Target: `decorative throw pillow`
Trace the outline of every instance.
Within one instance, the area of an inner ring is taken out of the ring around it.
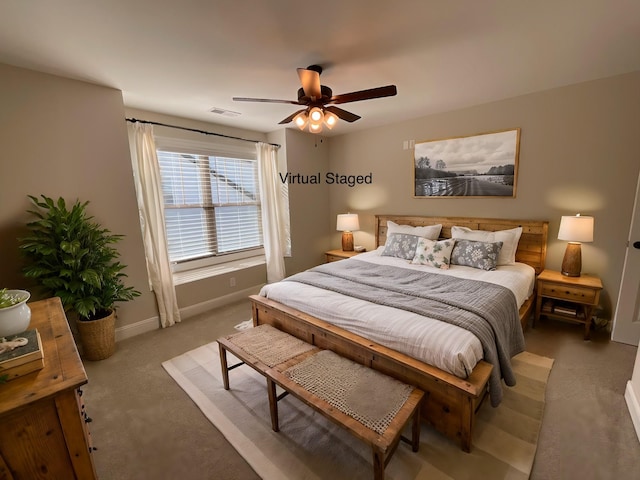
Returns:
[[[389,256],[396,257],[408,260],[412,260],[415,254],[418,241],[420,237],[413,235],[401,233],[396,233],[388,235],[382,255],[383,256]]]
[[[441,269],[449,269],[451,253],[454,247],[455,240],[451,239],[436,241],[424,238],[420,238],[418,241],[415,254],[411,262],[413,264],[427,265]]]
[[[502,247],[502,242],[485,242],[456,239],[454,247],[451,254],[451,264],[456,265],[461,265],[490,271],[495,269],[497,265],[498,257]]]
[[[434,240],[438,239],[441,231],[442,225],[440,224],[428,226],[415,227],[410,225],[399,225],[391,221],[387,221],[387,236],[396,233],[402,233]]]
[[[502,242],[503,244],[498,260],[498,265],[510,265],[515,263],[515,255],[522,232],[522,227],[519,227],[507,230],[503,230],[494,232],[478,230],[472,230],[466,227],[453,226],[451,232],[452,238],[486,242]]]

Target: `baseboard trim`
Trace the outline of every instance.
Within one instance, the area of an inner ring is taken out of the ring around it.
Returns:
[[[257,285],[252,287],[219,297],[214,298],[201,303],[185,307],[180,309],[181,320],[183,320],[219,307],[244,299],[253,294],[257,294],[262,287],[262,285]]]
[[[631,381],[628,381],[626,386],[625,393],[625,398],[638,439],[640,440],[640,404],[633,388]]]
[[[256,286],[211,299],[201,303],[185,307],[180,309],[181,320],[184,320],[197,315],[222,306],[244,299],[253,294],[258,293],[262,285],[256,285]],[[115,334],[116,342],[158,329],[160,328],[160,321],[158,315],[144,320],[116,328]]]
[[[115,338],[116,342],[158,329],[160,328],[160,321],[158,315],[150,318],[131,324],[116,328],[115,333]]]

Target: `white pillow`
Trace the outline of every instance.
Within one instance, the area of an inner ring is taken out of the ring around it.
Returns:
[[[442,226],[441,224],[426,226],[416,227],[408,225],[400,225],[391,221],[387,221],[387,237],[394,233],[397,233],[413,235],[432,240],[438,240]]]
[[[515,263],[515,256],[519,240],[522,233],[522,227],[517,227],[512,229],[493,232],[478,230],[472,230],[466,227],[452,226],[451,232],[452,238],[486,242],[492,243],[502,241],[503,245],[498,258],[497,265],[510,265]]]

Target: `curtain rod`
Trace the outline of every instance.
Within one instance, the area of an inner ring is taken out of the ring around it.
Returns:
[[[126,121],[133,123],[149,124],[184,130],[199,133],[206,135],[210,135],[248,142],[256,143],[256,144],[261,142],[257,140],[246,139],[239,137],[196,129],[167,124],[153,121],[144,120],[133,118],[126,118]],[[277,148],[281,148],[281,145],[272,143],[264,142]]]

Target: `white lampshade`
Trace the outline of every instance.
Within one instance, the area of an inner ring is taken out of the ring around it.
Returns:
[[[337,225],[336,229],[339,231],[354,231],[359,230],[359,220],[357,214],[353,214],[347,213],[349,214],[337,214]]]
[[[322,109],[318,107],[314,107],[310,109],[309,114],[309,119],[311,123],[322,123],[324,116]]]
[[[326,126],[330,129],[331,129],[337,124],[338,118],[336,115],[330,112],[325,112],[324,117],[324,122]]]
[[[562,216],[558,235],[558,239],[573,242],[593,242],[594,218],[590,216],[582,216],[578,214],[575,216]]]
[[[308,120],[308,119],[306,111],[303,111],[294,117],[293,121],[300,130],[305,130],[303,129],[307,126]]]
[[[314,133],[321,133],[323,129],[323,127],[322,123],[318,123],[318,124],[310,122],[309,123],[309,132]]]

